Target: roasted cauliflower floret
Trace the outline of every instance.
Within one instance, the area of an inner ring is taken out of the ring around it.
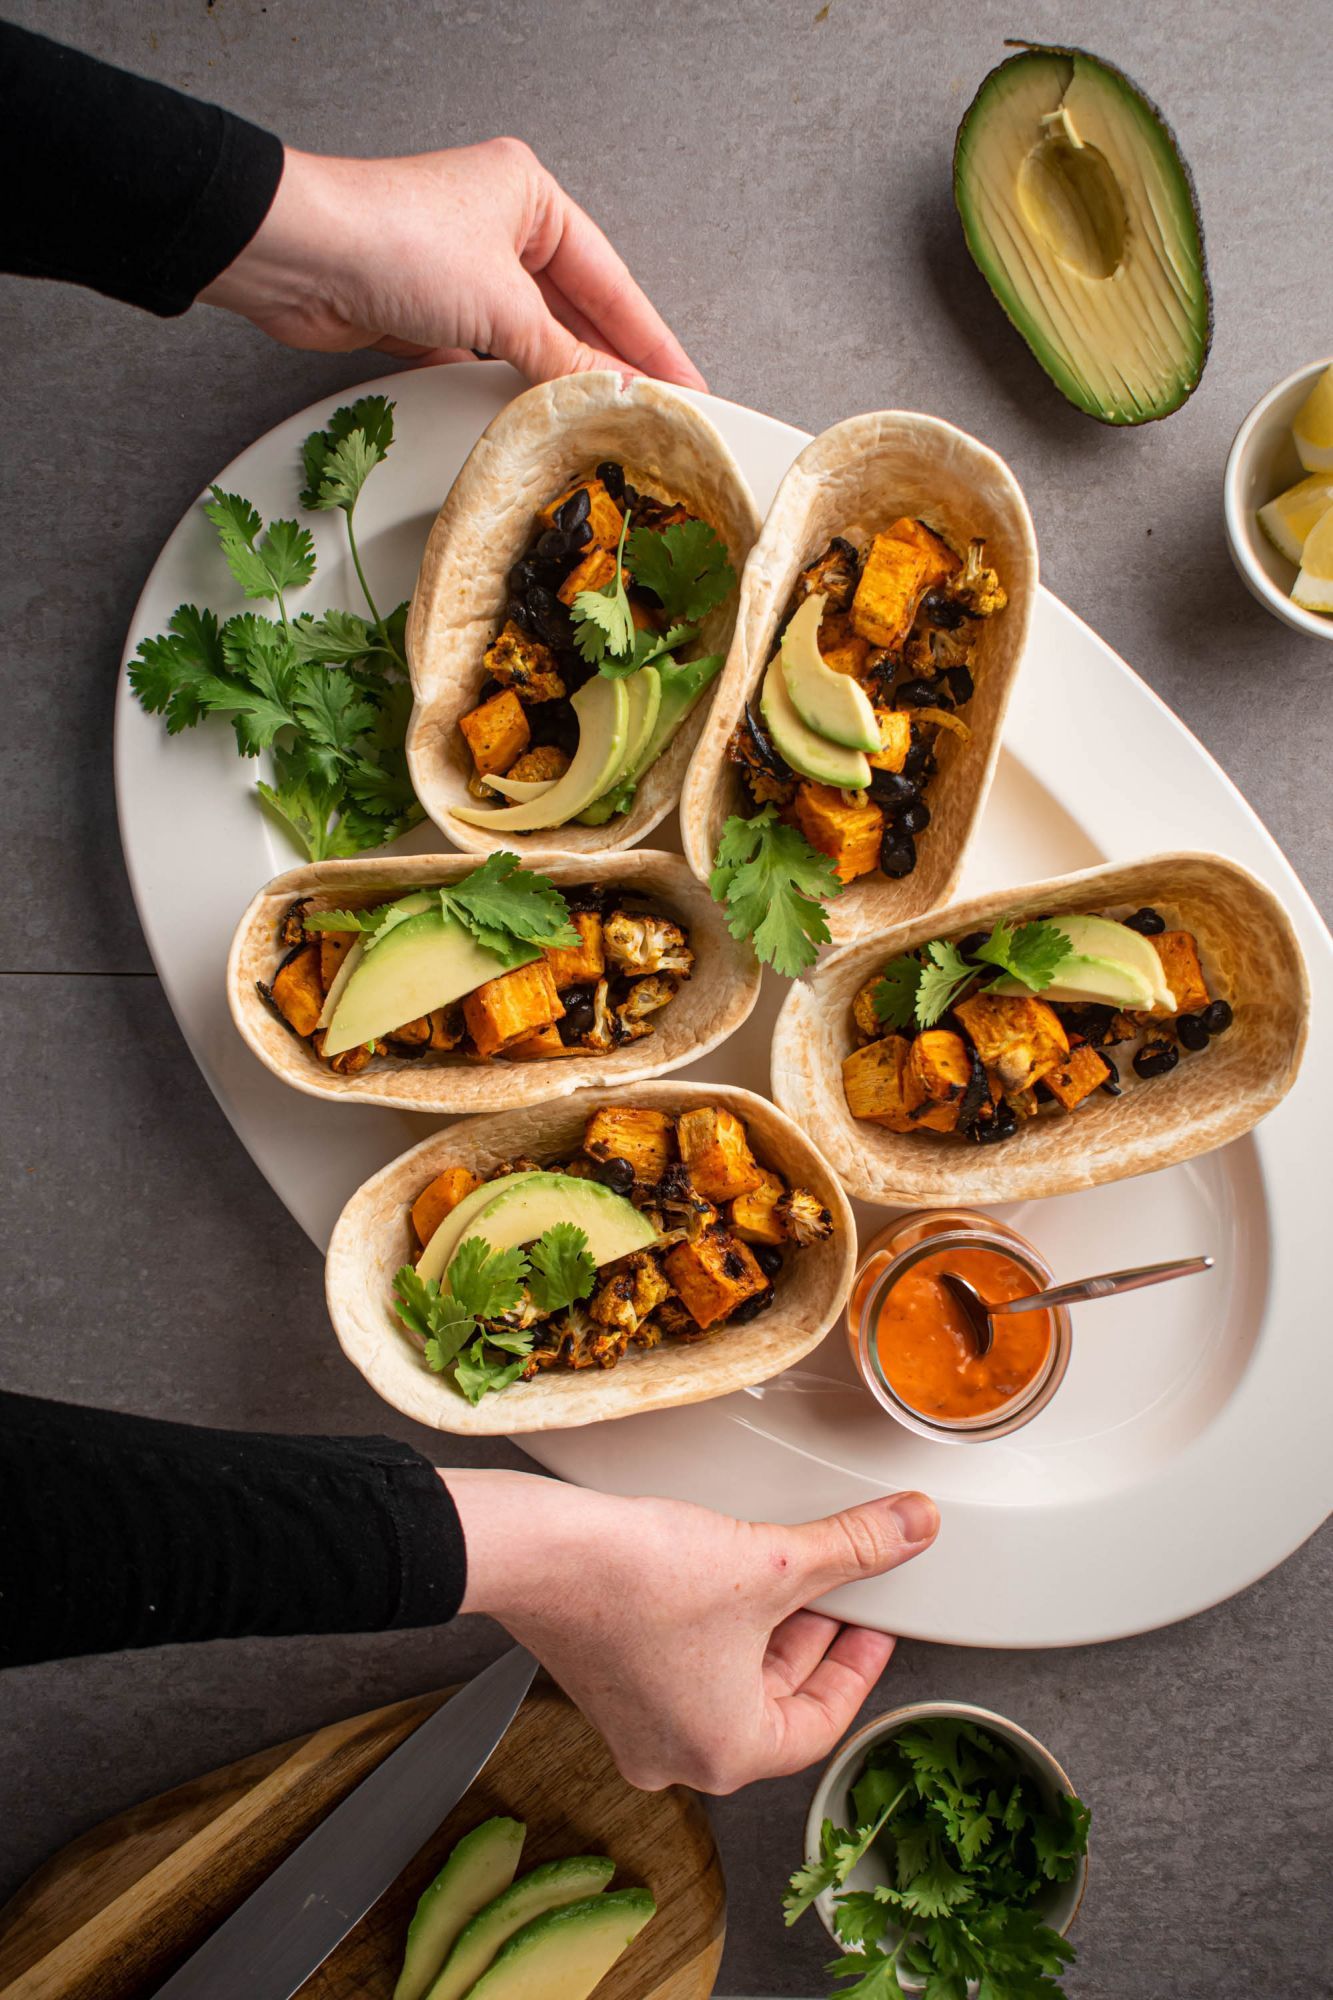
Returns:
[[[687,1239],[691,1240],[703,1230],[714,1226],[719,1219],[717,1207],[694,1184],[688,1167],[682,1161],[676,1161],[666,1168],[655,1191],[655,1197],[669,1226],[675,1229],[683,1229]]]
[[[857,993],[853,1002],[853,1021],[861,1044],[878,1041],[884,1033],[884,1025],[876,1009],[875,995],[883,979],[878,973],[865,983]]]
[[[817,591],[826,597],[826,612],[844,612],[851,604],[860,569],[860,557],[854,545],[844,537],[834,537],[824,552],[798,574],[794,600],[798,604]]]
[[[671,1294],[671,1287],[654,1258],[642,1251],[620,1262],[593,1295],[588,1308],[590,1317],[600,1325],[617,1329],[633,1337],[639,1327]]]
[[[651,1016],[669,1004],[678,990],[678,981],[670,975],[652,975],[632,981],[627,998],[615,1011],[620,1028],[620,1040],[634,1040],[653,1032]]]
[[[672,973],[688,977],[692,969],[694,957],[682,928],[670,920],[647,914],[617,910],[606,921],[603,930],[603,942],[607,957],[612,964],[630,975]]]
[[[509,620],[483,656],[484,671],[526,702],[540,702],[561,698],[566,692],[566,686],[553,653],[540,641]]]
[[[1004,608],[1009,600],[995,570],[984,565],[985,539],[978,537],[971,540],[962,566],[945,584],[945,595],[965,607],[971,616],[986,619]]]
[[[810,1190],[794,1187],[787,1191],[776,1204],[775,1219],[781,1224],[785,1236],[800,1249],[830,1237],[833,1227],[831,1213]]]
[[[548,744],[529,749],[519,757],[506,775],[513,779],[528,782],[555,781],[569,769],[570,758],[558,745]]]

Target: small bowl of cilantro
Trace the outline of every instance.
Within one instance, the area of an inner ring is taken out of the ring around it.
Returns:
[[[1075,1955],[1066,1939],[1086,1887],[1089,1814],[1053,1755],[1018,1725],[971,1704],[944,1702],[906,1706],[880,1717],[845,1741],[820,1780],[807,1821],[804,1865],[794,1873],[783,1905],[789,1927],[812,1906],[844,1955],[830,1966],[838,2000],[897,2000],[900,1995],[928,1992],[931,2000],[963,2000],[982,1991],[992,2000],[1060,2000],[1060,1977]]]

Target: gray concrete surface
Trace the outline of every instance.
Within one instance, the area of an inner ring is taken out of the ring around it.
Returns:
[[[812,428],[888,402],[929,408],[976,431],[1010,458],[1033,501],[1047,581],[1132,662],[1222,762],[1329,909],[1330,653],[1266,619],[1233,578],[1220,534],[1220,475],[1233,428],[1271,381],[1332,345],[1333,285],[1315,219],[1327,197],[1326,11],[1318,4],[1150,3],[908,6],[877,0],[705,0],[624,8],[604,0],[364,5],[358,0],[16,0],[11,16],[243,111],[311,149],[388,154],[517,130],[604,223],[721,393]],[[113,685],[122,634],[146,569],[188,501],[223,462],[283,414],[384,364],[292,354],[205,310],[168,325],[68,289],[4,281],[6,776],[2,797],[9,883],[0,1004],[5,1066],[3,1380],[11,1387],[220,1424],[410,1432],[341,1361],[326,1333],[317,1257],[243,1155],[185,1053],[148,964],[118,855],[108,752]],[[1329,1543],[1325,1536],[1243,1597],[1187,1624],[1112,1647],[1038,1656],[902,1647],[882,1697],[965,1696],[1017,1716],[1060,1751],[1094,1805],[1094,1874],[1068,1990],[1078,2000],[1301,2000],[1330,1991],[1331,1938],[1316,1856],[1327,1831]],[[1218,311],[1213,356],[1199,393],[1178,417],[1140,434],[1108,434],[1065,407],[1003,324],[963,254],[949,200],[948,159],[956,117],[1010,32],[1094,45],[1164,102],[1199,181]],[[443,1634],[202,1647],[23,1671],[0,1682],[0,1893],[97,1818],[256,1745],[471,1671],[498,1646],[496,1631],[467,1622]],[[732,1905],[722,1993],[822,1995],[823,1934],[781,1928],[779,1889],[798,1852],[808,1781],[797,1777],[717,1806]],[[1134,745],[1121,744],[1127,807],[1133,813]]]

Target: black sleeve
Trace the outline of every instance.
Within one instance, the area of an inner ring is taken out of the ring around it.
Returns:
[[[280,139],[227,112],[9,24],[0,23],[0,266],[11,273],[72,281],[165,317],[183,313],[249,242],[270,208],[281,177],[284,153]]]
[[[208,1430],[0,1393],[0,1667],[94,1652],[221,1637],[373,1630],[427,1625],[451,1619],[462,1600],[466,1570],[462,1531],[453,1503],[433,1468],[410,1447],[384,1438],[288,1437]]]

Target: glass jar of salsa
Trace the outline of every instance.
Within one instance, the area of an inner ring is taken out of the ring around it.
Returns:
[[[1026,1296],[1054,1282],[1053,1273],[1033,1245],[995,1216],[958,1209],[910,1214],[892,1222],[864,1248],[848,1304],[845,1323],[853,1357],[864,1382],[882,1406],[908,1428],[926,1437],[976,1443],[1008,1434],[1027,1422],[1049,1403],[1066,1371],[1070,1350],[1070,1320],[1065,1307],[1002,1316],[994,1322],[994,1342],[985,1357],[978,1356],[965,1316],[939,1277],[946,1269],[969,1281],[982,1298],[997,1302]]]

